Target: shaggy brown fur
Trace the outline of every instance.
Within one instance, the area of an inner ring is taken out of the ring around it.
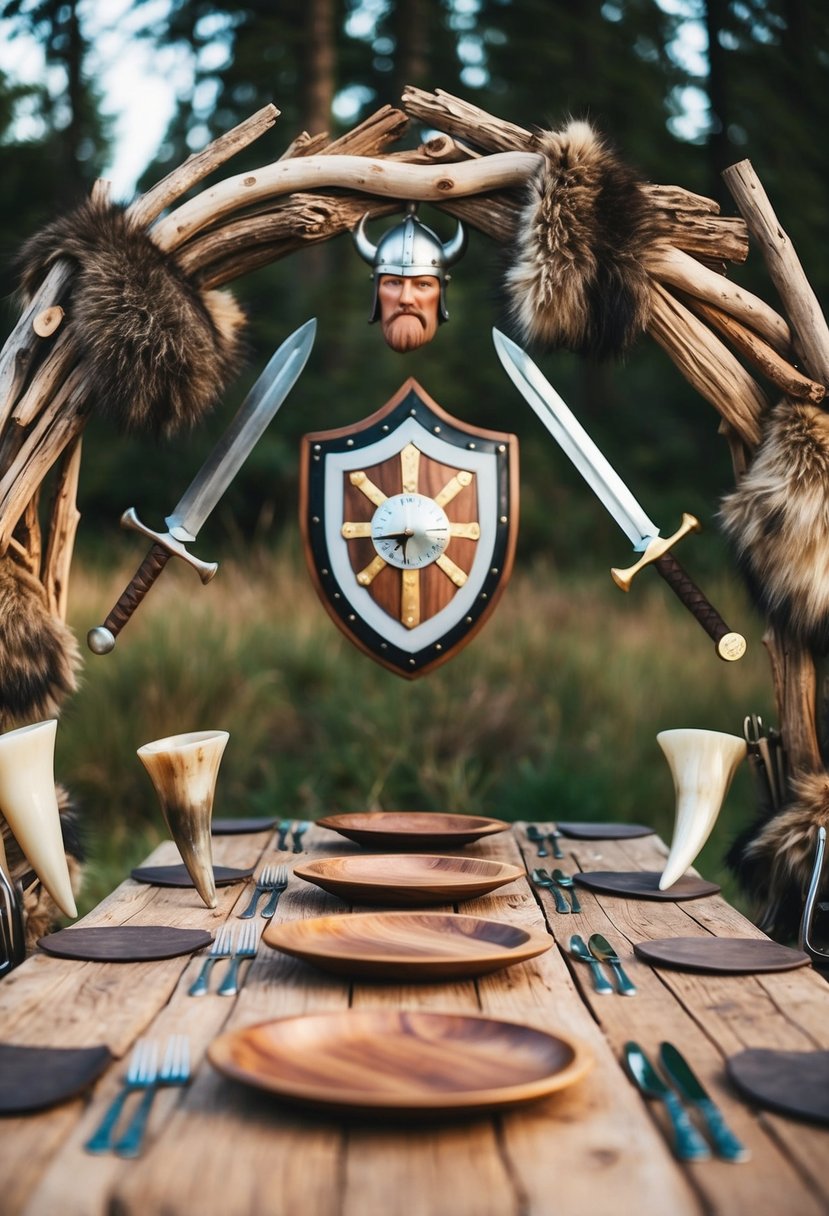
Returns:
[[[68,308],[71,329],[81,349],[93,406],[127,430],[149,430],[166,436],[202,420],[241,361],[241,333],[245,318],[232,296],[225,292],[200,290],[181,270],[173,257],[161,251],[143,229],[136,226],[120,207],[91,200],[32,236],[21,252],[22,290],[29,299],[54,261],[65,257],[78,264]]]
[[[24,724],[55,716],[64,698],[76,688],[76,675],[80,662],[76,640],[70,629],[47,611],[44,588],[39,581],[7,556],[0,558],[0,729],[5,730],[17,724]]]
[[[12,880],[21,885],[24,893],[23,903],[27,948],[33,949],[38,939],[54,929],[60,922],[63,914],[36,878],[27,859],[20,849],[4,820],[0,819],[0,826]],[[83,869],[84,851],[79,829],[77,811],[66,790],[58,784],[56,788],[64,844],[73,892],[77,896],[81,890]]]
[[[535,142],[545,161],[528,185],[528,196],[520,216],[515,258],[505,277],[512,318],[525,341],[537,343],[548,349],[562,347],[601,358],[623,353],[645,328],[650,308],[650,283],[642,262],[643,251],[658,233],[658,218],[631,169],[621,162],[588,122],[574,121],[560,131],[541,132]]]
[[[734,547],[740,568],[759,607],[773,624],[787,630],[809,648],[824,653],[829,649],[829,438],[829,414],[804,403],[785,402],[775,408],[752,464],[735,491],[722,500],[721,517],[723,528]]]
[[[814,773],[800,776],[792,781],[793,800],[770,818],[753,825],[736,840],[729,851],[727,861],[757,906],[758,926],[775,938],[788,941],[796,938],[802,915],[807,887],[812,873],[819,826],[829,827],[829,773]],[[829,894],[829,873],[823,882],[819,897],[825,899]]]

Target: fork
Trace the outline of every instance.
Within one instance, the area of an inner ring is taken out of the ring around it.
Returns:
[[[569,914],[570,910],[570,906],[559,888],[551,877],[546,869],[533,869],[532,874],[532,879],[535,884],[549,890],[553,896],[555,903],[557,912],[561,914]]]
[[[255,923],[250,923],[242,928],[239,941],[230,963],[227,974],[218,989],[218,995],[229,996],[236,995],[240,987],[238,978],[240,965],[244,961],[255,957],[257,949],[257,941]]]
[[[291,820],[282,819],[278,825],[278,837],[276,847],[277,851],[285,849],[288,835],[291,831],[293,824]]]
[[[546,857],[549,855],[544,842],[546,838],[541,832],[537,825],[531,824],[526,827],[526,833],[527,837],[530,841],[538,846],[537,853],[537,857]]]
[[[256,881],[256,885],[253,894],[249,903],[243,912],[239,914],[239,919],[249,919],[255,916],[257,903],[261,895],[273,890],[277,874],[277,867],[268,864],[263,869]]]
[[[560,868],[554,868],[552,875],[553,881],[560,887],[565,889],[568,893],[570,898],[572,911],[573,913],[580,914],[582,910],[572,877],[566,874]]]
[[[275,914],[278,902],[281,895],[287,887],[288,883],[288,869],[286,865],[281,865],[275,868],[274,879],[271,888],[271,893],[267,902],[262,909],[261,914],[261,918],[270,919]]]
[[[115,1144],[114,1150],[121,1157],[133,1158],[139,1155],[151,1107],[158,1089],[162,1086],[181,1086],[186,1084],[190,1077],[190,1061],[189,1040],[186,1035],[171,1035],[168,1040],[161,1069],[147,1087],[137,1110],[123,1135]]]
[[[561,849],[560,844],[561,832],[553,825],[549,825],[547,834],[552,846],[553,858],[560,860],[564,860],[564,854]]]
[[[188,990],[189,996],[200,996],[208,993],[210,973],[215,962],[221,958],[229,958],[233,951],[233,932],[228,926],[224,926],[213,942],[208,955],[204,960],[199,975]]]
[[[301,821],[294,825],[293,834],[293,852],[297,853],[302,851],[301,841],[303,836],[307,832],[311,825],[309,821]]]
[[[154,1083],[157,1070],[157,1044],[154,1040],[140,1039],[135,1044],[121,1090],[113,1100],[92,1136],[85,1142],[84,1147],[90,1153],[106,1153],[112,1146],[113,1133],[127,1097],[133,1091],[146,1088]]]

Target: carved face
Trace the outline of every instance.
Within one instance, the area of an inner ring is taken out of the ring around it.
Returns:
[[[440,280],[435,276],[401,276],[388,274],[380,276],[378,288],[381,327],[387,344],[394,350],[401,353],[418,347],[433,339],[438,327],[438,311],[440,296]]]

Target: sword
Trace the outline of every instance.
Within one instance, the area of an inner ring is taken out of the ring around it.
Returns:
[[[113,649],[117,637],[162,571],[171,556],[176,556],[195,567],[203,583],[210,582],[219,567],[217,563],[203,561],[189,552],[185,543],[192,542],[285,399],[304,368],[315,340],[316,320],[312,318],[286,339],[274,354],[244,400],[237,413],[172,512],[165,519],[168,531],[161,534],[144,525],[131,507],[121,516],[121,525],[149,537],[153,542],[144,560],[102,625],[90,629],[86,638],[89,648],[94,654],[107,654]]]
[[[651,520],[564,402],[524,351],[497,329],[492,330],[496,351],[507,373],[549,432],[561,447],[632,543],[634,551],[642,556],[628,569],[611,569],[612,578],[622,590],[628,591],[634,576],[646,565],[653,564],[675,593],[696,618],[715,643],[717,655],[727,661],[737,660],[745,653],[746,643],[742,635],[731,630],[669,551],[689,531],[700,531],[699,520],[685,512],[679,529],[669,538],[660,538],[659,529]]]

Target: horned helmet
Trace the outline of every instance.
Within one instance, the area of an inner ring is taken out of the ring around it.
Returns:
[[[467,235],[459,220],[454,237],[444,244],[433,231],[419,220],[415,213],[416,204],[410,204],[404,220],[382,236],[377,246],[371,242],[365,232],[365,222],[369,213],[363,215],[353,233],[354,243],[361,257],[373,268],[374,294],[369,317],[370,324],[378,320],[379,314],[378,288],[380,276],[389,274],[410,277],[425,275],[436,276],[440,280],[439,323],[449,318],[445,300],[445,288],[451,277],[446,271],[461,257],[466,247]]]

